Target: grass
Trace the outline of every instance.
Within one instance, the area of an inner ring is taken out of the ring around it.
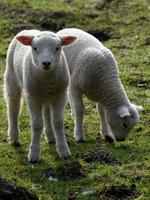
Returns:
[[[136,188],[139,192],[142,199],[150,199],[149,180],[150,182],[150,119],[150,60],[150,47],[149,24],[150,17],[149,12],[150,9],[148,0],[132,0],[114,1],[82,0],[72,1],[70,4],[62,0],[55,1],[43,0],[32,1],[26,0],[1,0],[0,7],[0,45],[0,108],[1,112],[0,119],[0,176],[13,181],[26,187],[37,193],[41,200],[66,200],[70,198],[95,200],[99,198],[99,193],[107,186],[123,184],[130,185],[135,184]],[[23,28],[28,26],[43,29],[53,29],[56,31],[61,28],[74,26],[86,30],[103,30],[110,37],[104,43],[115,55],[119,68],[121,78],[130,100],[134,103],[143,105],[145,110],[141,115],[141,121],[131,132],[128,138],[125,142],[114,144],[110,144],[96,139],[99,131],[99,119],[95,108],[95,104],[85,98],[86,104],[85,128],[87,139],[87,143],[83,144],[76,144],[73,138],[73,129],[74,125],[70,113],[70,107],[67,105],[65,113],[65,129],[70,148],[72,152],[72,157],[67,160],[60,160],[55,149],[55,145],[48,146],[43,137],[41,143],[42,148],[41,159],[41,163],[37,165],[32,165],[27,162],[27,156],[30,139],[30,123],[28,114],[24,104],[20,118],[21,144],[21,148],[15,148],[9,145],[4,139],[7,135],[7,130],[6,107],[2,94],[3,74],[5,67],[5,58],[8,45],[15,33]],[[56,167],[70,161],[76,161],[80,162],[84,169],[86,174],[85,178],[78,178],[74,180],[53,182],[43,176],[44,170],[50,166]],[[113,155],[123,163],[119,165],[104,164],[100,162],[96,161],[91,164],[84,163],[82,159],[84,154],[93,147],[98,144],[112,152]],[[94,194],[82,195],[87,189],[94,190]],[[45,12],[49,15],[49,19],[43,18]],[[34,15],[37,8],[38,14]],[[56,17],[57,19],[50,18],[50,16]],[[25,11],[19,11],[21,7]],[[62,16],[59,14],[63,12]]]

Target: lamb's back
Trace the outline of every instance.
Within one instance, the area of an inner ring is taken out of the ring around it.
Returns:
[[[69,29],[64,29],[58,32],[57,34],[60,35],[72,35],[77,37],[77,40],[72,44],[63,48],[66,56],[70,71],[72,72],[72,70],[74,63],[78,56],[82,52],[88,48],[93,48],[98,49],[100,50],[104,48],[103,44],[94,37],[88,33],[83,31],[79,29],[71,28],[67,28]]]
[[[67,58],[68,65],[71,73],[71,81],[73,86],[78,88],[79,89],[88,97],[92,100],[96,101],[100,100],[98,99],[103,96],[108,89],[109,88],[113,88],[119,85],[120,85],[118,69],[117,68],[117,64],[113,55],[109,49],[108,49],[99,41],[93,36],[81,30],[77,29],[65,29],[61,31],[58,33],[65,34],[73,35],[77,36],[77,40],[71,45],[64,48],[65,54]]]

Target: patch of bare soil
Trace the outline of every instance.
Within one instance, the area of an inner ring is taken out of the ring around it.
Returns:
[[[12,182],[10,182],[0,177],[0,200],[38,200],[40,199],[36,196],[37,195],[33,193],[22,186],[19,186]]]
[[[77,178],[81,177],[85,177],[85,173],[83,168],[82,167],[79,162],[67,162],[69,163],[65,163],[64,165],[57,168],[53,168],[51,167],[45,170],[44,175],[46,177],[52,177],[53,179],[62,180],[68,180]]]
[[[73,2],[75,0],[64,0],[64,3],[68,3],[69,4]]]
[[[137,79],[132,80],[134,79],[130,79],[129,82],[129,84],[133,85],[135,87],[139,88],[150,89],[150,81],[149,80]]]
[[[95,161],[99,161],[103,163],[115,165],[116,164],[121,164],[121,162],[116,158],[107,150],[99,146],[94,147],[92,150],[91,150],[86,153],[83,158],[84,161],[88,163],[91,163]]]
[[[110,27],[103,29],[92,29],[84,30],[91,34],[99,40],[102,41],[106,41],[110,39],[116,38],[120,38],[120,37],[119,33],[116,33],[111,27],[109,28]]]
[[[145,39],[145,43],[144,44],[146,45],[150,45],[150,37],[148,37]]]
[[[116,185],[118,186],[112,185],[114,186],[104,188],[104,190],[100,192],[100,198],[106,200],[129,200],[133,198],[133,197],[137,197],[139,194],[140,193],[136,191],[136,189],[135,185],[132,185],[129,187],[123,184],[121,185]]]
[[[3,12],[3,14],[10,18],[14,20],[15,23],[11,25],[10,29],[6,31],[9,31],[15,34],[23,29],[33,29],[33,28],[49,30],[57,31],[65,27],[66,20],[69,19],[69,20],[73,18],[74,16],[75,15],[71,12],[62,12],[64,11],[50,13],[46,13],[40,10],[36,10],[29,7],[18,7],[12,6],[5,4],[0,4],[0,12]]]
[[[67,21],[75,18],[75,16],[72,12],[68,12],[62,11],[50,13],[46,13],[40,10],[36,9],[36,10],[30,7],[20,7],[12,6],[5,4],[0,4],[0,13],[2,12],[6,17],[11,19],[15,22],[11,24],[12,25],[7,27],[7,33],[5,33],[9,35],[10,33],[15,34],[19,32],[24,29],[35,29],[48,30],[55,31],[55,32],[66,27]],[[118,33],[110,27],[103,29],[92,29],[84,30],[95,36],[99,41],[104,41],[115,38],[120,38],[119,33]],[[91,19],[98,17],[98,15],[96,14],[85,14],[86,19],[87,17]]]

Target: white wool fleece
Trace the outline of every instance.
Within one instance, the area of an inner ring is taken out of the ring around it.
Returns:
[[[61,35],[65,35],[70,34],[77,37],[77,40],[71,45],[63,48],[67,59],[67,60],[71,76],[70,87],[70,100],[72,109],[74,116],[75,124],[74,135],[76,140],[80,142],[85,140],[84,129],[83,124],[84,108],[84,104],[82,98],[83,94],[89,98],[97,103],[97,107],[101,120],[101,131],[103,139],[110,138],[114,140],[120,141],[125,139],[133,126],[139,121],[139,117],[138,112],[142,108],[131,104],[121,83],[118,70],[117,64],[112,52],[93,36],[79,29],[71,28],[61,30],[56,34]]]
[[[53,33],[48,31],[28,30],[24,30],[16,35],[9,46],[8,53],[7,51],[6,69],[4,77],[4,95],[7,103],[8,123],[8,133],[11,144],[19,144],[19,138],[18,117],[20,106],[20,101],[22,92],[24,93],[31,119],[31,125],[32,135],[28,158],[30,162],[35,162],[39,160],[40,152],[40,137],[44,126],[45,135],[47,142],[52,142],[56,140],[57,151],[61,157],[67,157],[71,154],[67,144],[64,132],[64,127],[63,123],[64,119],[64,108],[66,101],[67,93],[67,89],[69,82],[69,72],[65,56],[63,51],[62,46],[71,44],[76,38],[70,36],[60,37]]]

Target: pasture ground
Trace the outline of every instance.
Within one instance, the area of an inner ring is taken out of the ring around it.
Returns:
[[[36,193],[40,200],[78,200],[133,199],[150,200],[150,189],[149,185],[150,181],[150,5],[148,0],[124,0],[120,1],[116,0],[111,1],[105,0],[59,0],[55,1],[45,0],[1,0],[0,5],[0,177],[13,181],[17,184],[23,186]],[[111,49],[117,60],[120,72],[120,76],[130,100],[134,103],[142,105],[145,109],[141,115],[141,121],[131,132],[128,138],[125,142],[117,143],[109,143],[102,140],[100,136],[99,124],[99,120],[94,103],[86,99],[85,127],[87,142],[83,144],[76,143],[73,138],[73,129],[74,125],[71,117],[69,104],[66,106],[65,117],[65,130],[70,148],[72,152],[72,157],[66,160],[61,160],[55,150],[55,145],[47,145],[43,137],[41,141],[42,150],[40,163],[35,165],[29,164],[27,160],[28,149],[30,141],[30,122],[28,113],[24,103],[20,117],[21,147],[16,148],[9,145],[7,141],[7,130],[6,107],[3,97],[3,76],[5,65],[6,52],[10,41],[17,32],[23,29],[28,29],[35,28],[43,30],[52,30],[56,31],[65,27],[77,27],[86,30],[101,40],[107,47]]]

